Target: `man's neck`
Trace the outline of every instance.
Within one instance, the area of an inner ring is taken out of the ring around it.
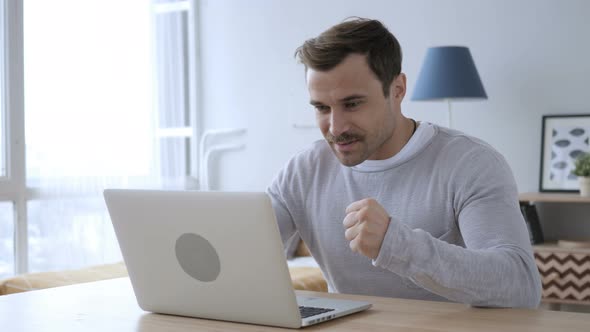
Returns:
[[[418,124],[417,122],[410,118],[407,118],[400,114],[400,116],[395,123],[399,123],[402,125],[394,127],[393,133],[389,140],[391,144],[391,148],[385,157],[386,158],[378,158],[381,159],[387,159],[392,157],[399,153],[411,138],[417,128]]]

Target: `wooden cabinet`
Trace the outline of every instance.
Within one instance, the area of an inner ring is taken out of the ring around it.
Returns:
[[[550,303],[565,303],[590,305],[590,248],[577,247],[573,246],[563,247],[555,243],[544,243],[533,246],[535,258],[541,276],[543,287],[543,301]],[[534,206],[534,204],[539,202],[556,203],[590,203],[590,197],[583,197],[578,194],[544,193],[524,193],[519,195],[519,200],[521,205],[526,204]]]
[[[530,192],[528,193],[523,193],[519,194],[519,201],[522,203],[527,202],[533,204],[537,202],[562,203],[590,203],[590,197],[585,197],[581,196],[577,193],[544,193]]]

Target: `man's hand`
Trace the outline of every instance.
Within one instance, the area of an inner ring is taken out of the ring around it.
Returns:
[[[350,248],[354,251],[362,254],[372,259],[377,258],[386,232],[390,222],[390,217],[383,207],[374,199],[370,198],[354,202],[347,207],[345,211],[347,214],[343,222],[345,230],[345,237],[350,243]]]

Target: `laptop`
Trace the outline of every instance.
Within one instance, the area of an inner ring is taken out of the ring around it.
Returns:
[[[138,304],[143,310],[158,313],[293,328],[309,326],[370,308],[371,303],[316,297],[297,297],[293,289],[276,220],[269,197],[264,193],[239,193],[217,192],[106,189],[104,196]]]

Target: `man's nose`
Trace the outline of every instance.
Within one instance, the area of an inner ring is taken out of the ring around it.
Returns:
[[[331,114],[330,115],[330,132],[333,136],[337,137],[348,130],[349,128],[349,123],[347,119],[345,113],[344,115],[342,111],[336,110],[332,110]]]

